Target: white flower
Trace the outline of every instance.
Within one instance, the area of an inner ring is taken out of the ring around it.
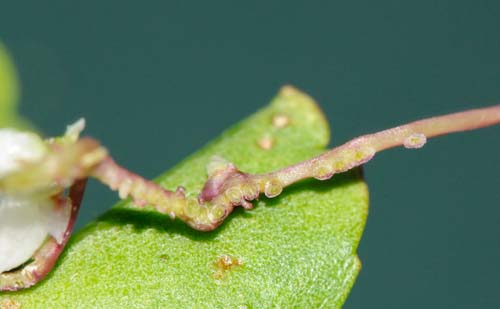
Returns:
[[[28,193],[6,193],[0,188],[0,273],[16,268],[29,260],[49,236],[53,237],[58,243],[62,242],[69,220],[71,212],[71,203],[57,202],[52,196],[40,194],[32,195]],[[12,129],[0,129],[0,182],[7,177],[23,170],[27,164],[32,164],[43,160],[48,151],[47,145],[38,135],[28,132],[23,132]],[[67,128],[67,134],[61,139],[65,142],[73,143],[77,140],[78,136],[84,125],[82,120]]]

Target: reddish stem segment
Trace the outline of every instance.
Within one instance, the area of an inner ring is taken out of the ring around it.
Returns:
[[[130,172],[119,166],[109,158],[105,160],[94,170],[93,175],[114,189],[119,191],[122,198],[131,196],[139,207],[149,204],[162,213],[168,213],[172,218],[178,217],[197,230],[211,231],[221,224],[237,205],[249,209],[253,208],[251,202],[262,193],[271,198],[280,194],[283,188],[303,179],[313,177],[320,180],[330,179],[334,174],[344,172],[369,161],[377,152],[390,148],[403,145],[407,148],[421,148],[428,138],[445,134],[482,128],[500,123],[500,105],[492,107],[477,109],[421,120],[372,134],[362,136],[354,139],[319,156],[271,173],[254,175],[246,174],[238,170],[233,164],[216,159],[217,168],[211,173],[197,201],[185,198],[183,189],[179,187],[176,192],[165,190],[158,185]]]
[[[142,208],[147,205],[151,205],[160,213],[167,214],[173,219],[177,217],[198,230],[212,230],[223,221],[214,220],[213,212],[219,208],[211,208],[206,205],[203,205],[194,199],[185,198],[184,187],[178,187],[176,191],[170,191],[163,188],[157,184],[145,179],[144,178],[125,169],[108,157],[97,166],[92,173],[93,176],[109,186],[113,190],[118,190],[120,198],[124,199],[130,196],[133,200],[136,207]],[[216,225],[213,224],[217,221]]]
[[[319,156],[271,173],[254,175],[246,174],[238,170],[233,164],[217,158],[214,166],[210,167],[207,181],[197,200],[186,198],[182,186],[174,192],[170,191],[127,170],[115,163],[93,139],[81,139],[74,148],[69,148],[51,157],[57,167],[63,165],[62,171],[54,171],[44,165],[40,166],[35,178],[26,181],[23,174],[3,184],[3,189],[16,188],[22,183],[38,183],[46,183],[46,179],[63,179],[65,183],[90,174],[119,192],[121,198],[132,197],[137,207],[143,207],[147,204],[152,205],[157,211],[168,214],[173,218],[178,217],[195,229],[205,231],[212,230],[221,224],[237,205],[249,209],[253,208],[250,202],[263,193],[269,198],[279,195],[285,187],[303,179],[312,177],[322,180],[331,178],[334,174],[344,172],[369,161],[377,152],[390,148],[403,145],[407,148],[421,148],[428,138],[445,134],[482,128],[500,123],[500,105],[492,107],[472,110],[425,119],[390,129],[356,138]],[[71,216],[62,242],[58,244],[52,237],[33,255],[33,261],[17,270],[0,274],[0,290],[16,290],[32,286],[47,275],[54,265],[70,236],[81,202],[85,186],[85,180],[76,180],[70,191],[70,200],[72,204]],[[63,174],[66,169],[74,174]],[[71,169],[75,164],[80,168]]]
[[[14,291],[26,288],[32,286],[44,278],[54,266],[69,239],[73,229],[83,197],[87,180],[86,178],[75,182],[70,189],[69,197],[69,201],[63,197],[56,197],[58,203],[62,203],[71,202],[71,215],[61,243],[58,243],[54,238],[49,237],[43,245],[37,251],[32,258],[32,261],[18,269],[10,272],[5,272],[0,274],[0,291]]]
[[[500,104],[492,107],[471,110],[424,119],[375,133],[358,137],[319,156],[314,158],[274,172],[254,177],[271,178],[277,178],[284,187],[306,178],[314,177],[321,180],[330,178],[333,174],[346,171],[369,161],[377,152],[399,146],[404,146],[408,148],[419,148],[423,146],[428,138],[458,132],[472,130],[494,125],[500,123]]]
[[[137,175],[120,166],[112,159],[108,157],[101,162],[94,170],[92,174],[95,178],[108,185],[111,189],[119,192],[120,198],[124,199],[131,195],[136,206],[143,207],[147,204],[153,205],[160,213],[168,213],[175,218],[175,214],[173,205],[185,199],[183,188],[178,188],[177,192],[173,192],[162,188],[156,184]]]

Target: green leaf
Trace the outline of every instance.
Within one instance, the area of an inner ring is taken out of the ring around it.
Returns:
[[[343,304],[361,267],[355,252],[366,220],[368,205],[368,191],[358,169],[323,182],[314,180],[306,181],[287,189],[281,196],[271,200],[262,197],[252,211],[236,210],[224,224],[213,232],[199,232],[148,209],[141,211],[130,208],[129,201],[123,201],[75,236],[55,268],[48,278],[33,288],[15,293],[4,294],[0,299],[8,298],[26,307],[102,307],[106,308],[151,307],[216,307],[235,308],[239,306],[254,307],[338,307]],[[166,188],[174,189],[179,185],[186,186],[188,195],[198,194],[206,178],[205,167],[212,155],[218,154],[233,162],[243,171],[254,173],[269,171],[309,158],[325,150],[329,137],[329,128],[320,110],[309,97],[290,87],[285,87],[269,106],[231,128],[214,141],[160,177],[158,181]],[[285,115],[291,122],[284,128],[273,127],[272,120],[275,115]],[[264,136],[272,136],[274,146],[268,150],[259,147],[258,140]],[[224,255],[234,262],[239,260],[241,265],[226,266],[220,259]]]
[[[13,114],[15,109],[15,105],[18,100],[18,85],[16,73],[9,56],[4,46],[0,42],[0,126],[7,122],[7,119]]]
[[[30,126],[17,115],[17,111],[16,107],[19,100],[19,85],[17,73],[10,56],[1,42],[0,43],[0,128],[5,127],[27,128]]]

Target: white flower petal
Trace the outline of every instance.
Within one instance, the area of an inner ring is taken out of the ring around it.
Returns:
[[[60,244],[63,240],[70,218],[72,204],[68,201],[63,205],[55,207],[52,199],[48,198],[37,200],[26,198],[5,196],[0,193],[0,273],[19,266],[30,259],[41,245],[49,234]]]
[[[8,205],[5,207],[0,207],[0,272],[7,271],[22,264],[31,258],[36,250],[42,245],[47,236],[47,219],[48,213],[52,208],[51,201],[47,199],[41,202],[35,202],[25,199],[15,199],[0,195],[0,204]]]
[[[47,231],[59,244],[62,243],[70,218],[71,214],[71,209],[72,205],[68,199],[67,202],[56,209],[53,207],[45,213],[48,215],[47,220]]]
[[[46,150],[45,145],[40,137],[33,133],[19,131],[12,129],[5,128],[0,130],[0,178],[11,172],[12,172],[20,168],[22,162],[27,162],[39,160],[44,155]]]

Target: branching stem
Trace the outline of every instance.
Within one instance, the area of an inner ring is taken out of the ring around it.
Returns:
[[[280,194],[284,188],[298,181],[313,177],[320,180],[329,179],[335,174],[347,171],[371,160],[377,152],[394,147],[419,148],[423,146],[428,138],[451,133],[476,129],[500,123],[500,105],[492,107],[477,109],[424,119],[375,133],[361,136],[316,157],[270,173],[252,175],[241,172],[234,165],[219,158],[215,159],[208,172],[208,179],[197,200],[185,198],[183,187],[179,187],[176,192],[165,190],[160,186],[122,168],[109,158],[105,159],[93,172],[93,176],[107,184],[114,190],[118,190],[121,198],[132,197],[139,208],[147,204],[151,205],[161,213],[167,213],[173,218],[178,217],[197,230],[211,231],[221,224],[237,205],[249,209],[253,208],[251,202],[263,193],[270,199]]]
[[[371,160],[376,153],[383,150],[402,145],[408,148],[421,148],[428,138],[451,133],[476,129],[500,123],[500,105],[477,109],[425,119],[375,133],[361,136],[316,157],[276,171],[264,174],[247,174],[239,170],[231,163],[217,156],[207,168],[208,178],[197,200],[185,197],[184,188],[178,187],[176,191],[169,191],[150,181],[119,166],[95,140],[88,138],[81,139],[72,144],[54,144],[52,150],[42,163],[33,165],[24,172],[8,177],[0,182],[0,188],[5,192],[43,191],[47,194],[46,184],[54,182],[54,204],[71,203],[71,214],[63,240],[59,243],[50,237],[35,254],[32,261],[18,269],[8,272],[0,273],[0,290],[17,290],[33,285],[44,277],[52,268],[64,247],[71,233],[82,198],[87,176],[93,176],[113,189],[118,191],[121,198],[132,197],[135,207],[153,206],[157,211],[182,220],[195,229],[203,231],[213,230],[223,222],[237,205],[249,209],[253,207],[251,202],[259,197],[263,192],[269,199],[279,195],[285,187],[304,179],[313,177],[320,180],[329,179],[335,174],[347,171]],[[62,196],[60,190],[72,182],[69,199]]]

